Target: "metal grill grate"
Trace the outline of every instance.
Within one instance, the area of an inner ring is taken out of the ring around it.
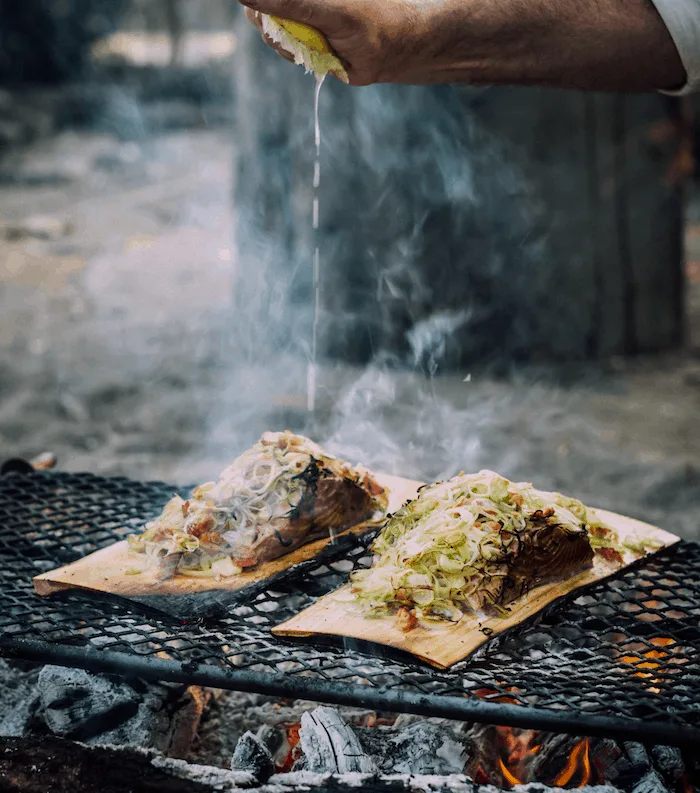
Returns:
[[[46,600],[33,595],[32,576],[78,558],[129,534],[157,512],[174,489],[162,483],[142,483],[120,478],[38,472],[0,476],[0,652],[4,655],[112,672],[338,703],[586,735],[609,735],[677,745],[700,744],[700,544],[684,542],[572,600],[548,609],[537,619],[490,643],[473,657],[444,673],[376,647],[294,642],[273,638],[268,630],[343,582],[350,570],[368,563],[368,537],[347,543],[333,554],[274,584],[274,591],[258,592],[214,624],[179,624],[164,617],[138,611],[125,601],[68,593]]]

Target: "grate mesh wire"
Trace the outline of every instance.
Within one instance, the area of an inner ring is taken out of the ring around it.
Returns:
[[[305,684],[329,690],[351,684],[380,693],[403,692],[421,702],[417,712],[428,712],[445,697],[460,697],[467,704],[477,699],[514,706],[531,727],[539,727],[542,715],[555,710],[579,722],[582,735],[602,716],[617,724],[621,735],[633,735],[640,722],[655,724],[662,744],[665,732],[700,737],[700,544],[685,542],[571,599],[547,609],[539,618],[489,643],[470,659],[442,672],[408,658],[388,655],[384,651],[275,639],[268,630],[343,582],[351,570],[368,564],[367,547],[371,538],[354,539],[329,556],[274,584],[274,591],[262,591],[231,607],[227,617],[212,624],[175,624],[171,619],[145,614],[125,601],[98,599],[78,592],[47,599],[35,596],[31,578],[125,537],[157,513],[175,489],[167,484],[81,474],[38,472],[0,476],[0,644],[27,639],[45,648],[46,659],[66,645],[99,648],[106,662],[115,653],[149,657],[155,668],[163,658],[220,669],[222,686],[239,687],[234,678],[242,670],[259,674],[263,689],[281,678],[306,677]]]

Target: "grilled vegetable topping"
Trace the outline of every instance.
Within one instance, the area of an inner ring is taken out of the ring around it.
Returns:
[[[175,573],[200,576],[228,576],[282,555],[311,540],[385,514],[388,502],[386,492],[364,468],[355,468],[324,453],[320,447],[305,437],[284,433],[265,433],[258,443],[235,460],[220,476],[219,480],[196,487],[188,501],[174,495],[159,517],[147,524],[142,535],[128,537],[131,550],[145,554],[157,564],[166,578]]]
[[[624,550],[615,531],[601,524],[580,501],[555,493],[541,492],[528,483],[513,483],[491,471],[483,471],[476,475],[460,475],[450,480],[423,488],[418,497],[393,514],[372,545],[374,559],[371,568],[351,574],[351,586],[355,599],[372,614],[396,613],[402,630],[411,630],[419,619],[458,621],[464,613],[506,613],[507,604],[544,581],[567,576],[591,567],[595,552],[608,562],[615,562]]]

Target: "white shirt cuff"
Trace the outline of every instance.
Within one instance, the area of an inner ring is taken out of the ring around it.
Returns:
[[[700,90],[700,0],[653,0],[659,14],[666,25],[677,48],[687,74],[687,82],[684,87],[676,91],[663,91],[662,93],[674,96],[683,96]]]

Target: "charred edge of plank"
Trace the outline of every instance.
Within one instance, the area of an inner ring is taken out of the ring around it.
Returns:
[[[285,586],[292,578],[301,578],[310,571],[344,557],[353,547],[366,546],[380,529],[374,526],[358,534],[342,534],[311,558],[297,563],[263,580],[251,583],[236,591],[215,589],[184,595],[121,595],[94,590],[89,592],[78,589],[57,591],[50,597],[60,599],[86,598],[93,602],[97,600],[119,606],[129,610],[136,610],[144,616],[164,620],[171,624],[204,624],[227,618],[231,607],[247,602],[263,592]],[[337,573],[345,578],[345,573]]]

